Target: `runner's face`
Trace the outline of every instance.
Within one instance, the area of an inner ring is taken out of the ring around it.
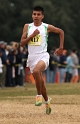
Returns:
[[[42,20],[44,17],[44,16],[41,11],[33,11],[32,16],[32,18],[35,24],[40,24]]]

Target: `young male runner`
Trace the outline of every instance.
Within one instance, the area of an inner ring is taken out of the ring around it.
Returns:
[[[47,51],[47,46],[48,36],[49,32],[53,32],[59,34],[60,40],[60,46],[55,52],[55,54],[60,55],[61,55],[63,51],[64,35],[64,31],[61,29],[49,24],[43,23],[42,20],[44,17],[44,11],[42,7],[38,6],[37,6],[33,8],[32,16],[33,22],[29,24],[25,24],[23,30],[23,32],[20,43],[20,46],[24,46],[24,45],[28,44],[28,59],[27,63],[34,78],[36,83],[37,92],[36,101],[35,105],[38,106],[40,106],[42,103],[42,95],[45,101],[46,107],[46,114],[50,114],[51,112],[50,102],[50,98],[47,95],[46,90],[42,76],[42,72],[46,69],[47,69],[47,68],[49,64],[49,55]]]

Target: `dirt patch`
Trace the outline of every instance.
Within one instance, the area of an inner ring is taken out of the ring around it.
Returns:
[[[43,106],[37,107],[33,104],[26,104],[25,102],[15,101],[5,100],[7,101],[0,101],[0,124],[80,124],[80,104],[66,104],[68,105],[64,104],[51,104],[52,111],[50,115],[46,115],[45,112],[45,104],[41,105]]]

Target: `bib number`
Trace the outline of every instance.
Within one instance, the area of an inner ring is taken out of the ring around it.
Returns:
[[[41,35],[37,34],[39,35],[37,35],[30,40],[29,45],[41,45]]]

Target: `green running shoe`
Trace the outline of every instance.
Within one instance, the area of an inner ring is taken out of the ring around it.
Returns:
[[[46,104],[46,114],[48,114],[48,116],[51,112],[50,103],[52,99],[51,99],[49,96],[48,101]]]
[[[42,96],[36,96],[36,101],[35,106],[41,106],[42,104]]]

